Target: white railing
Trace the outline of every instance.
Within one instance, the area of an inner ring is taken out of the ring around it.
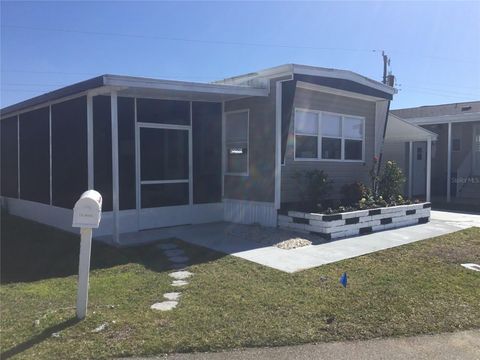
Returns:
[[[456,191],[458,196],[466,182],[466,179],[471,175],[472,167],[472,154],[473,153],[469,152],[464,159],[460,165],[457,169],[456,178],[456,183],[457,187]]]

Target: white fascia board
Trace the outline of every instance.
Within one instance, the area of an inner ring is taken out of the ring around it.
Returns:
[[[249,80],[257,78],[264,78],[268,79],[277,77],[281,77],[289,75],[293,75],[293,64],[286,64],[254,72],[237,76],[227,78],[215,81],[212,83],[219,84],[228,84],[226,83],[234,84],[243,83]]]
[[[330,87],[319,85],[309,83],[300,81],[297,82],[297,87],[303,89],[331,94],[352,98],[368,101],[372,101],[375,102],[380,101],[384,101],[387,99],[367,95],[338,89]]]
[[[392,95],[397,93],[397,90],[394,88],[361,75],[351,71],[335,69],[315,67],[305,65],[301,65],[293,64],[293,73],[298,74],[327,77],[349,80],[387,93]]]
[[[104,82],[106,86],[117,86],[129,88],[136,88],[153,89],[179,91],[204,93],[217,94],[237,95],[244,96],[268,96],[269,89],[265,88],[232,85],[212,84],[188,82],[168,80],[162,80],[143,78],[108,75],[104,77]]]
[[[425,141],[429,139],[434,141],[438,139],[438,134],[430,131],[415,124],[409,122],[393,114],[389,113],[389,122],[391,125],[391,121],[398,121],[404,124],[405,127],[412,133],[407,136],[403,136],[399,134],[393,135],[389,133],[387,128],[387,134],[385,140],[388,141]]]
[[[350,80],[361,84],[387,93],[392,95],[397,93],[397,89],[363,76],[352,71],[318,67],[296,64],[286,64],[243,75],[232,77],[217,81],[214,83],[242,83],[250,79],[262,77],[265,78],[272,78],[296,74],[319,76],[349,80]]]
[[[425,117],[414,118],[410,118],[404,119],[408,122],[413,124],[422,125],[441,124],[450,123],[469,122],[480,121],[480,111],[475,113],[470,113],[450,115],[437,116]]]

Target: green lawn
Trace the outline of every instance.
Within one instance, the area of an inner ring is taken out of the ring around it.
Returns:
[[[196,274],[184,290],[178,308],[168,312],[156,312],[149,309],[152,303],[162,300],[162,293],[175,290],[170,284],[168,264],[165,257],[151,246],[123,250],[97,245],[93,247],[88,318],[81,322],[74,321],[78,243],[77,237],[44,226],[2,214],[2,273],[0,322],[2,359],[13,354],[19,358],[49,359],[54,358],[71,359],[158,354],[172,352],[202,351],[255,346],[271,346],[315,342],[435,333],[480,327],[480,273],[461,268],[460,262],[480,262],[480,228],[474,228],[453,234],[356,258],[294,274],[287,274],[243,260],[178,242],[193,259],[189,269]],[[344,270],[349,274],[349,285],[346,290],[339,285],[338,278]],[[108,324],[104,331],[96,333],[91,331],[103,323]]]

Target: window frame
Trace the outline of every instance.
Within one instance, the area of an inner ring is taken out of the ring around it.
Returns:
[[[250,143],[250,139],[249,141],[250,135],[249,131],[250,129],[250,108],[244,108],[246,109],[241,109],[229,111],[224,111],[223,122],[222,126],[223,128],[223,132],[225,135],[223,147],[224,147],[223,155],[223,161],[225,172],[224,170],[224,175],[233,176],[239,176],[248,177],[249,173]],[[229,114],[235,114],[237,113],[247,113],[247,137],[246,141],[247,147],[246,172],[232,172],[228,171],[228,140],[226,136],[227,132],[226,128],[227,124],[227,118]]]
[[[294,110],[293,133],[293,141],[294,161],[313,161],[336,162],[344,162],[365,163],[365,127],[366,117],[361,116],[337,113],[312,109],[295,107]],[[318,125],[318,131],[317,135],[307,135],[300,133],[297,135],[304,136],[317,136],[317,158],[305,158],[297,157],[296,152],[296,138],[297,134],[296,127],[296,115],[297,111],[317,113]],[[322,131],[322,124],[323,114],[333,115],[341,117],[341,155],[340,159],[330,159],[322,157],[322,137],[331,138],[337,138],[339,137],[323,136]],[[362,159],[345,159],[345,140],[355,140],[359,141],[359,139],[344,136],[344,118],[355,118],[362,121]]]

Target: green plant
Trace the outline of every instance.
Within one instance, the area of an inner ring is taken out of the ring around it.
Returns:
[[[331,189],[332,181],[328,180],[328,175],[322,170],[309,170],[311,171],[295,172],[294,177],[297,182],[299,195],[301,200],[304,205],[311,206],[318,206],[322,201]]]
[[[344,205],[352,205],[356,204],[363,198],[368,197],[371,192],[367,186],[362,183],[358,181],[350,184],[345,184],[341,189],[341,193],[343,197]]]
[[[373,158],[372,166],[369,171],[370,180],[371,182],[370,186],[371,185],[370,189],[373,196],[377,196],[378,194],[378,186],[380,178],[378,172],[377,167],[378,169],[378,163],[379,159],[376,155]]]
[[[383,170],[379,178],[378,187],[378,194],[382,196],[388,203],[397,202],[402,202],[404,197],[401,197],[402,192],[402,188],[405,181],[405,178],[402,171],[398,165],[393,161],[387,161]]]

